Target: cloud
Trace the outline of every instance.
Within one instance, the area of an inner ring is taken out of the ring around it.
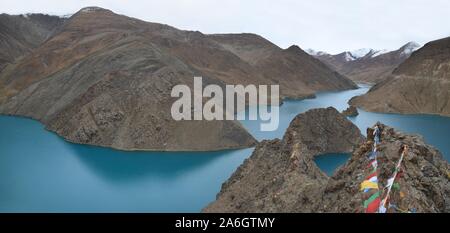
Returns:
[[[450,1],[442,0],[348,0],[344,1],[328,0],[277,0],[248,0],[244,1],[236,0],[174,0],[156,1],[130,0],[92,1],[86,0],[72,1],[43,0],[38,2],[34,1],[15,0],[2,2],[2,12],[12,14],[38,12],[62,15],[75,12],[84,6],[98,6],[110,9],[118,13],[148,21],[168,24],[185,30],[196,30],[207,33],[253,32],[261,35],[283,48],[296,44],[303,48],[313,48],[334,53],[366,47],[378,49],[395,49],[409,41],[416,41],[422,44],[440,38],[450,36],[450,28],[447,24]]]

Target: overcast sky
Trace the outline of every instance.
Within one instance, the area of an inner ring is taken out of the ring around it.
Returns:
[[[158,1],[150,0],[71,0],[36,0],[32,1],[18,0],[0,0],[0,13],[17,14],[35,12],[62,15],[75,12],[86,6],[98,6],[109,9],[118,13],[148,21],[168,24],[181,29],[196,30],[206,33],[226,33],[249,32],[256,33],[261,35],[283,48],[296,44],[305,49],[310,48],[334,53],[362,48],[386,49],[393,50],[410,41],[414,41],[423,44],[429,41],[450,36],[450,0],[444,0],[270,0],[162,0]]]

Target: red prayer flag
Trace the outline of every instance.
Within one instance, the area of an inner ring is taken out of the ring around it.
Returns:
[[[381,201],[379,197],[375,199],[369,204],[368,205],[366,209],[366,213],[376,213],[378,211],[380,204]]]
[[[368,180],[373,177],[377,175],[377,172],[376,171],[374,172],[368,176],[367,176],[366,180]]]
[[[371,160],[367,166],[366,168],[368,168],[372,166],[372,164],[377,160],[373,159],[375,160]]]

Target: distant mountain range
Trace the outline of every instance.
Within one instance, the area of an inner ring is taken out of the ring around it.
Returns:
[[[207,35],[197,31],[183,31],[167,25],[147,22],[117,14],[109,10],[96,7],[88,7],[80,10],[69,18],[43,15],[27,15],[13,16],[3,14],[0,19],[0,34],[3,39],[0,49],[0,113],[30,117],[39,120],[50,130],[72,142],[104,146],[127,150],[215,150],[253,146],[257,141],[236,121],[176,121],[171,118],[170,109],[174,99],[170,95],[172,87],[178,84],[185,84],[192,87],[194,76],[202,76],[204,83],[222,85],[229,84],[279,84],[282,97],[301,98],[308,97],[319,91],[344,90],[356,88],[356,84],[306,53],[297,46],[282,49],[260,36],[253,34],[221,34]]]
[[[340,73],[357,82],[376,83],[367,94],[353,98],[350,102],[353,105],[369,111],[396,113],[408,113],[413,114],[418,113],[450,116],[450,37],[430,42],[422,47],[414,42],[409,42],[397,50],[392,51],[365,49],[333,55],[323,52],[318,52],[311,50],[306,51]]]
[[[365,109],[369,111],[400,113],[414,113],[437,114],[446,116],[450,116],[450,37],[430,42],[415,52],[395,69],[388,77],[376,85],[365,95],[356,97],[351,100],[351,104]]]
[[[414,42],[409,42],[398,49],[393,51],[368,49],[366,48],[353,51],[348,51],[333,55],[323,52],[319,52],[309,49],[307,52],[328,65],[340,73],[355,81],[360,82],[376,83],[390,75],[395,68],[412,54],[416,50],[421,46]]]

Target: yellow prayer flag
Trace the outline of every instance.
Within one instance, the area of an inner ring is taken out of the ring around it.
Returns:
[[[368,180],[366,180],[361,183],[361,187],[360,189],[361,191],[365,189],[378,189],[378,183],[373,182]]]

